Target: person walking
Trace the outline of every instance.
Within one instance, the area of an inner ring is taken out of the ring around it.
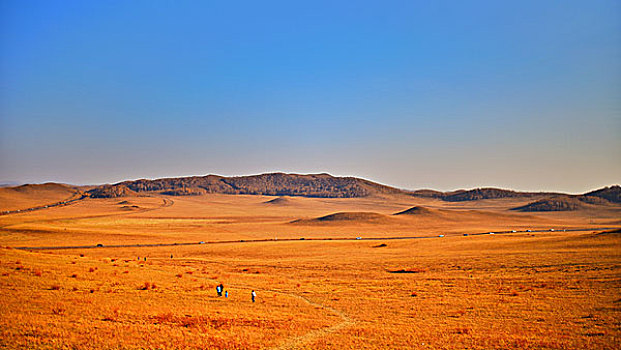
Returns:
[[[225,291],[225,298],[228,298],[228,291],[229,290]]]
[[[222,289],[221,285],[217,285],[216,289],[218,296],[222,296]]]
[[[253,289],[251,293],[251,298],[253,303],[255,302],[256,294],[256,293]]]

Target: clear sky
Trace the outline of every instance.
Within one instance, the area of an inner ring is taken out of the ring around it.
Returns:
[[[551,190],[575,193],[621,182],[621,3],[617,1],[197,1],[49,1],[0,0],[0,180],[28,182],[54,181],[78,184],[110,183],[128,179],[214,174],[243,175],[277,171],[358,176],[402,188],[447,190],[488,186],[527,190]]]

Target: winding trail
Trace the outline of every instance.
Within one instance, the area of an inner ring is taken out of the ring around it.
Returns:
[[[286,339],[279,345],[271,348],[273,350],[283,350],[296,349],[303,345],[341,330],[355,324],[355,321],[343,312],[329,306],[315,302],[303,296],[296,294],[274,289],[263,289],[245,285],[231,284],[232,289],[240,289],[255,290],[261,292],[269,292],[286,296],[303,301],[305,303],[313,307],[325,310],[341,318],[342,321],[332,326],[310,331],[300,336],[293,336]]]
[[[340,317],[342,321],[339,323],[330,327],[311,331],[300,336],[295,336],[288,339],[280,345],[272,348],[274,350],[283,350],[296,349],[303,345],[311,342],[317,339],[322,338],[351,326],[356,323],[343,312],[328,306],[314,302],[300,295],[284,293],[290,296],[297,298],[312,306],[326,310]]]
[[[272,350],[283,350],[296,349],[317,339],[330,335],[355,324],[356,322],[343,312],[329,306],[315,302],[303,296],[296,294],[275,289],[261,288],[248,285],[231,283],[226,287],[231,290],[242,290],[246,291],[253,290],[260,292],[269,292],[286,296],[292,298],[300,300],[313,307],[325,310],[330,313],[339,317],[342,321],[332,326],[310,331],[304,334],[297,336],[293,336],[286,339],[278,345],[268,348]],[[190,263],[200,261],[198,262],[212,263],[227,266],[229,266],[223,262],[207,260],[199,258],[183,258],[176,261]],[[149,269],[166,273],[175,273],[159,268],[153,268],[152,265]],[[194,276],[203,279],[216,282],[219,281],[211,277],[200,276]],[[161,262],[168,259],[161,259],[157,258],[152,260]]]
[[[286,339],[279,345],[271,348],[273,350],[283,350],[296,349],[303,345],[311,342],[315,340],[329,335],[330,334],[335,333],[352,325],[356,322],[343,312],[329,306],[315,302],[305,297],[300,295],[279,290],[258,288],[246,285],[230,284],[231,289],[240,289],[255,290],[261,292],[269,292],[286,296],[300,300],[309,305],[316,308],[322,309],[337,316],[341,319],[341,322],[331,326],[311,331],[299,336],[293,336]]]
[[[340,318],[340,322],[330,326],[313,330],[301,335],[296,335],[285,339],[278,345],[270,348],[273,350],[283,350],[296,349],[320,339],[341,331],[357,323],[345,313],[337,309],[311,300],[304,296],[280,290],[264,288],[259,288],[247,285],[237,284],[230,284],[230,289],[245,290],[253,290],[283,295],[303,302],[312,307],[321,309]],[[27,250],[89,249],[96,248],[154,247],[163,246],[235,243],[269,242],[304,241],[338,241],[359,240],[372,241],[395,240],[405,240],[431,238],[441,238],[445,235],[428,236],[369,237],[363,238],[359,237],[353,238],[348,237],[334,238],[319,238],[265,239],[198,242],[176,243],[117,245],[65,246],[43,247],[16,247],[14,249]],[[76,220],[128,215],[158,210],[174,205],[174,200],[160,197],[163,202],[160,206],[152,208],[145,208],[125,213],[116,213],[97,215],[29,221],[25,223],[40,222],[49,222],[61,220]],[[51,208],[73,204],[88,197],[83,196],[71,199],[73,196],[66,200],[48,205],[35,207],[18,211],[7,211],[0,214],[4,215]],[[447,234],[447,236],[479,235],[496,234],[523,233],[548,232],[553,230],[529,230],[523,231],[482,232],[466,234]],[[615,229],[617,227],[607,227],[603,228],[581,228],[562,230],[575,232],[584,231],[595,231]],[[170,271],[151,267],[152,270],[168,273],[173,273]],[[212,278],[200,276],[199,278],[216,281]],[[1,230],[15,224],[0,226]],[[190,262],[203,259],[186,259]],[[214,261],[208,263],[222,264],[222,263]]]
[[[303,296],[275,289],[261,288],[243,284],[235,284],[231,283],[226,287],[231,290],[241,290],[245,291],[254,290],[260,292],[268,292],[287,296],[291,298],[300,300],[313,307],[324,310],[340,318],[341,322],[331,326],[313,330],[302,335],[289,337],[279,344],[270,348],[272,350],[283,350],[296,349],[303,345],[341,330],[353,325],[357,322],[353,320],[343,312],[332,307],[319,303],[317,303]],[[180,262],[188,262],[186,263],[199,262],[227,266],[229,265],[219,261],[215,261],[198,258],[183,258],[181,259],[174,259]],[[166,273],[175,273],[173,272],[151,266],[149,269]],[[200,276],[196,277],[215,282],[219,280],[210,277]],[[162,262],[169,259],[156,258],[151,260]]]

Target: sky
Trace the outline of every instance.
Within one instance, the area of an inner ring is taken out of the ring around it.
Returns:
[[[578,193],[621,182],[621,1],[605,1],[160,1],[156,0],[108,1],[4,0],[0,2],[0,180],[36,183],[50,181],[78,184],[113,183],[129,179],[216,174],[228,176],[272,172],[317,173],[361,177],[400,188],[449,190],[482,187]]]

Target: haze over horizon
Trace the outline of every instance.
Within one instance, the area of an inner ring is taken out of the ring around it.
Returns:
[[[446,191],[462,188],[497,187],[517,190],[580,193],[621,182],[621,5],[618,1],[506,2],[483,1],[422,4],[404,1],[382,3],[317,2],[300,4],[283,1],[222,3],[145,1],[31,1],[8,1],[0,3],[0,180],[84,184],[116,183],[124,180],[213,174],[235,176],[277,172],[308,174],[326,172],[336,176],[354,176],[405,189],[427,188]]]

